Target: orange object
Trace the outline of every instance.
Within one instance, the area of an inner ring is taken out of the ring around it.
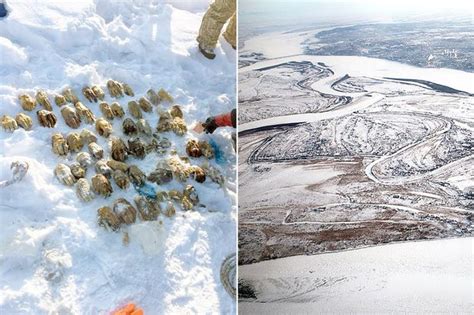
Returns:
[[[135,310],[135,304],[131,303],[129,303],[124,307],[112,313],[112,315],[133,315],[131,314],[138,315],[143,315],[143,311],[140,309]],[[137,311],[141,311],[141,313],[136,313]]]
[[[123,310],[127,313],[130,313],[134,311],[135,309],[135,304],[131,303],[130,303],[126,305]]]
[[[133,315],[144,315],[144,313],[142,309],[138,309],[134,311],[130,314]]]

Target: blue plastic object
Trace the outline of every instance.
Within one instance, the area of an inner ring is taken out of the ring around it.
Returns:
[[[3,18],[7,16],[8,12],[7,8],[6,7],[5,3],[1,2],[3,3],[0,3],[0,18]]]
[[[134,185],[135,190],[141,195],[147,197],[147,198],[156,199],[156,191],[154,187],[150,184],[146,183],[145,182],[143,186]]]
[[[221,165],[226,163],[227,162],[225,158],[224,153],[220,148],[218,144],[211,138],[209,142],[212,147],[213,148],[216,162]]]

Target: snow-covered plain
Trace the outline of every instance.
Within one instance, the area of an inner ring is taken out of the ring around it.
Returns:
[[[262,314],[284,313],[289,314],[302,314],[314,309],[321,313],[470,313],[474,312],[473,289],[473,280],[474,240],[470,238],[418,242],[410,242],[315,256],[300,256],[278,259],[240,267],[239,271],[245,274],[247,279],[252,279],[255,291],[259,294],[259,303],[250,303],[244,300],[239,303],[239,310],[244,313],[251,312]]]
[[[160,217],[158,222],[137,223],[123,230],[130,234],[130,245],[122,245],[122,234],[107,231],[97,225],[96,212],[99,207],[111,204],[116,198],[125,197],[131,202],[136,193],[132,187],[123,192],[113,182],[114,194],[109,198],[96,197],[91,203],[83,203],[75,196],[75,189],[61,185],[53,175],[54,167],[60,162],[71,163],[76,155],[60,158],[51,153],[50,139],[53,132],[68,133],[74,131],[66,126],[57,106],[52,105],[59,122],[53,130],[40,127],[32,111],[33,128],[30,132],[19,129],[12,133],[0,131],[0,181],[10,178],[10,163],[15,160],[27,161],[30,167],[27,175],[21,182],[0,190],[0,314],[105,314],[126,303],[133,302],[144,309],[146,314],[235,313],[235,304],[221,285],[219,271],[221,263],[228,254],[235,252],[236,200],[235,156],[230,140],[231,130],[220,130],[212,137],[221,147],[226,160],[220,164],[212,163],[226,175],[228,184],[223,188],[208,180],[202,184],[192,181],[204,206],[188,212],[178,210],[175,218]],[[235,102],[235,53],[225,41],[221,41],[214,61],[207,60],[199,54],[195,40],[202,16],[210,1],[164,1],[144,0],[122,1],[100,0],[66,1],[54,0],[40,1],[19,0],[9,1],[10,15],[0,23],[0,113],[13,116],[22,111],[16,96],[22,93],[32,94],[39,89],[56,94],[69,85],[79,94],[84,85],[98,84],[104,88],[108,78],[126,82],[134,89],[136,97],[143,96],[148,89],[166,88],[182,107],[188,126],[211,115],[232,110]],[[143,160],[129,159],[147,173],[153,169],[158,161],[169,155],[150,154]],[[167,135],[180,155],[185,155],[184,143],[192,136],[189,132],[182,138],[171,134]],[[156,110],[144,116],[154,129],[158,119]],[[98,117],[102,116],[98,107],[80,96],[81,100]],[[121,120],[114,119],[114,135],[122,137]],[[174,181],[162,189],[181,189],[181,185]],[[99,145],[108,150],[107,140],[99,136]],[[95,132],[94,126],[83,123],[79,130],[86,128]],[[118,100],[124,108],[131,97]],[[87,175],[89,179],[95,171],[89,169]],[[207,135],[199,138],[210,140]]]

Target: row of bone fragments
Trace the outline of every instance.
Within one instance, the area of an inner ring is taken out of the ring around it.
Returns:
[[[188,210],[199,203],[199,199],[194,187],[191,185],[187,185],[182,192],[177,190],[171,190],[168,192],[162,191],[157,193],[157,199],[148,198],[144,196],[138,195],[134,197],[135,208],[129,201],[124,198],[119,198],[113,202],[113,207],[105,206],[98,209],[98,224],[103,227],[115,231],[119,229],[121,225],[128,225],[135,222],[138,214],[141,220],[146,221],[151,221],[156,220],[161,213],[168,217],[175,215],[176,210],[172,200],[182,203],[183,209]],[[166,202],[166,206],[163,210],[160,205],[161,202]]]
[[[104,150],[97,143],[97,136],[86,128],[80,132],[71,132],[65,137],[59,133],[53,134],[51,140],[53,153],[63,157],[72,152],[78,152],[75,162],[69,165],[61,163],[56,166],[54,173],[60,182],[69,186],[76,184],[76,192],[79,198],[85,202],[90,201],[97,195],[110,196],[113,191],[111,183],[112,178],[120,189],[127,189],[131,182],[137,186],[141,186],[148,180],[159,185],[169,182],[174,178],[182,182],[192,178],[199,182],[205,182],[206,176],[222,186],[225,180],[218,170],[206,163],[201,166],[191,165],[188,157],[180,157],[175,154],[167,160],[159,162],[155,170],[147,176],[135,165],[127,165],[125,161],[129,155],[142,159],[147,154],[153,151],[162,154],[172,145],[166,137],[160,137],[158,133],[171,131],[181,136],[188,132],[183,117],[183,113],[178,105],[174,105],[167,111],[163,110],[159,112],[160,117],[155,134],[141,112],[153,112],[153,106],[163,102],[172,103],[174,99],[162,88],[157,93],[150,88],[146,96],[128,103],[128,112],[136,121],[130,118],[125,118],[122,123],[122,128],[125,135],[150,137],[151,141],[145,142],[139,138],[129,139],[127,145],[122,139],[114,137],[109,141],[111,160],[104,159]],[[138,213],[142,220],[155,220],[160,213],[171,217],[176,211],[173,202],[179,203],[184,210],[189,210],[199,203],[199,199],[193,186],[188,184],[182,192],[177,190],[159,191],[155,199],[137,195],[134,200],[136,209],[124,198],[117,199],[111,208],[103,207],[98,210],[99,224],[117,230],[120,225],[135,222]],[[96,118],[90,109],[81,102],[72,89],[67,88],[60,94],[54,96],[54,101],[61,110],[61,114],[67,125],[74,129],[79,128],[82,121],[91,124],[95,123],[96,132],[101,136],[108,138],[112,132],[112,126],[109,121],[115,119],[122,119],[125,115],[125,111],[117,101],[110,105],[104,101],[105,93],[99,86],[83,87],[82,93],[89,102],[98,103],[101,112],[105,118]],[[40,126],[54,128],[57,120],[47,94],[40,90],[35,97],[25,94],[19,96],[20,104],[25,111],[32,111],[38,104],[44,108],[37,111],[37,116]],[[26,113],[20,113],[14,118],[4,115],[0,121],[5,130],[13,132],[19,126],[27,130],[32,129],[33,121]],[[213,158],[213,148],[205,141],[188,140],[185,151],[192,157]],[[106,87],[113,98],[119,98],[125,95],[134,97],[134,92],[127,84],[109,80]],[[91,185],[85,177],[87,170],[93,163],[95,158],[95,175],[91,178]],[[162,211],[159,202],[166,202],[166,208]],[[80,152],[86,145],[89,152]]]
[[[112,193],[110,184],[107,179],[113,178],[118,186],[123,189],[128,188],[130,179],[134,185],[141,186],[145,183],[145,175],[136,165],[128,166],[125,162],[129,155],[141,159],[152,149],[161,154],[172,144],[165,138],[159,142],[154,138],[147,144],[139,138],[132,138],[128,140],[128,146],[121,138],[113,137],[109,142],[111,159],[107,161],[104,157],[104,149],[96,142],[97,138],[93,132],[85,129],[79,134],[75,132],[70,133],[65,137],[59,133],[52,134],[52,152],[62,157],[70,152],[79,152],[76,157],[76,162],[68,166],[62,163],[58,164],[55,170],[55,174],[60,182],[71,187],[78,180],[84,178],[88,167],[92,165],[95,158],[95,170],[97,174],[92,180],[92,189],[97,193],[107,197]],[[206,180],[206,169],[210,174],[210,179],[222,186],[223,178],[206,163],[203,167],[191,165],[189,157],[179,157],[174,151],[171,157],[158,163],[156,168],[146,177],[150,182],[154,182],[159,185],[167,183],[174,179],[183,182],[190,178],[202,183]],[[207,142],[190,139],[187,143],[187,153],[193,157],[204,156],[208,158],[213,158],[212,148]],[[92,199],[86,182],[82,181],[78,191],[78,196],[85,201]],[[80,152],[84,146],[87,146],[88,152]]]
[[[172,97],[163,89],[156,93],[150,89],[147,93],[149,100],[143,96],[138,102],[129,102],[128,110],[131,116],[137,119],[125,118],[122,124],[124,134],[128,136],[142,135],[152,140],[146,143],[138,137],[129,139],[127,145],[121,138],[113,137],[109,140],[111,159],[104,159],[104,150],[97,143],[97,136],[89,130],[85,129],[80,132],[71,132],[65,137],[59,133],[54,133],[51,139],[52,151],[59,156],[64,156],[77,151],[76,162],[69,165],[61,163],[56,166],[54,173],[60,182],[69,186],[76,184],[76,195],[85,202],[91,201],[97,194],[108,198],[114,192],[111,183],[112,178],[120,189],[127,189],[131,183],[137,186],[143,186],[146,180],[159,184],[164,184],[174,179],[185,183],[188,177],[204,183],[206,176],[220,185],[224,185],[224,179],[218,170],[206,163],[202,166],[192,165],[188,157],[179,157],[174,151],[171,158],[159,162],[156,168],[147,176],[135,165],[129,165],[124,162],[130,154],[141,160],[152,151],[162,154],[172,145],[166,137],[159,137],[161,132],[172,131],[179,135],[184,135],[187,131],[180,106],[174,105],[168,111],[161,110],[157,132],[153,133],[150,126],[142,116],[142,112],[152,112],[152,104],[158,104],[163,101],[172,102]],[[160,213],[171,217],[176,211],[173,202],[178,203],[184,211],[191,209],[200,202],[193,185],[187,185],[182,192],[177,190],[159,191],[155,199],[137,195],[134,200],[136,208],[123,198],[116,199],[112,207],[103,207],[98,210],[98,220],[100,225],[116,230],[122,224],[129,224],[136,221],[137,211],[142,220],[155,220]],[[91,102],[99,102],[100,109],[105,118],[96,119],[90,109],[80,102],[71,89],[64,90],[62,95],[55,96],[55,101],[58,106],[62,106],[61,113],[67,125],[75,129],[80,127],[80,122],[95,123],[96,130],[99,135],[108,138],[112,132],[112,126],[108,120],[125,117],[125,112],[119,103],[115,102],[110,105],[103,101],[104,93],[100,87],[84,88],[82,93]],[[57,121],[46,94],[38,92],[36,102],[46,108],[37,112],[40,125],[51,128],[55,127]],[[209,142],[193,140],[187,141],[186,150],[189,156],[212,158],[214,154]],[[126,84],[119,85],[116,81],[109,81],[107,85],[111,96],[118,97],[125,95],[134,96],[132,89]],[[31,118],[22,112],[15,120],[22,128],[31,129],[32,123]],[[23,109],[35,107],[34,100],[27,96],[20,96]],[[91,185],[85,177],[89,167],[94,164],[96,174],[91,178]],[[161,211],[160,202],[166,202],[167,206]],[[74,107],[64,105],[68,102],[73,103]],[[86,146],[89,152],[80,152]]]
[[[122,118],[125,114],[124,109],[118,102],[114,102],[110,105],[104,101],[105,93],[98,85],[90,87],[84,87],[81,92],[89,102],[100,102],[99,107],[104,117],[97,120],[91,110],[82,103],[71,88],[65,88],[61,94],[54,95],[54,102],[61,108],[60,112],[67,125],[74,129],[79,128],[82,121],[92,125],[95,121],[97,131],[107,137],[111,130],[111,124],[107,121],[116,118]],[[147,97],[141,97],[138,101],[129,101],[128,106],[128,111],[133,118],[138,119],[137,124],[130,119],[123,122],[123,130],[128,129],[131,133],[136,132],[140,125],[147,125],[146,121],[142,121],[142,112],[153,112],[152,104],[157,105],[163,102],[173,103],[173,98],[165,90],[161,89],[157,93],[152,89],[148,89]],[[19,100],[22,107],[25,111],[32,111],[38,104],[44,108],[36,112],[39,124],[43,127],[54,128],[57,122],[57,117],[54,113],[50,100],[46,92],[38,91],[35,98],[27,94],[20,95]],[[160,122],[157,128],[160,132],[167,131],[173,131],[179,135],[184,135],[187,130],[179,105],[175,105],[168,111],[160,111]],[[6,131],[12,132],[20,127],[26,130],[31,130],[33,123],[32,118],[25,113],[20,113],[14,118],[4,114],[0,119],[0,123]],[[106,84],[111,97],[119,98],[125,95],[134,96],[134,92],[128,84],[110,80]],[[74,106],[68,105],[69,102]]]
[[[176,154],[165,160],[158,162],[156,168],[147,176],[137,165],[128,165],[125,161],[130,154],[136,156],[136,151],[130,150],[130,144],[134,141],[129,139],[129,147],[121,138],[114,138],[109,141],[111,149],[111,160],[104,159],[104,150],[94,141],[94,136],[89,130],[83,130],[79,138],[73,133],[64,139],[60,134],[53,135],[53,152],[64,153],[64,146],[69,146],[67,142],[81,142],[83,146],[89,141],[87,145],[89,152],[79,152],[76,157],[76,161],[69,166],[62,163],[58,164],[54,172],[59,181],[65,185],[70,186],[76,185],[76,195],[85,202],[91,201],[97,195],[108,197],[113,194],[112,179],[120,189],[127,189],[131,183],[136,186],[143,186],[147,180],[162,185],[170,182],[174,179],[184,183],[190,178],[202,183],[208,178],[220,185],[224,185],[224,178],[219,171],[211,166],[206,162],[201,166],[191,165],[189,157],[181,157]],[[142,220],[155,220],[160,213],[171,217],[176,211],[173,202],[178,203],[183,210],[190,210],[199,203],[199,199],[192,185],[187,185],[183,191],[174,190],[157,192],[156,200],[142,196],[135,197],[136,206]],[[98,210],[98,216],[99,224],[115,230],[122,224],[129,224],[135,222],[136,214],[135,208],[129,204],[127,200],[121,198],[115,201],[112,208],[103,207]],[[90,184],[85,177],[88,169],[95,161],[95,173]],[[159,202],[167,202],[166,210],[162,211]],[[195,142],[191,139],[187,144]],[[203,147],[208,151],[207,144]]]

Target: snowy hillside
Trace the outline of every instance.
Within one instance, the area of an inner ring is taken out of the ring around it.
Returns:
[[[159,161],[169,157],[174,148],[180,156],[186,155],[185,144],[191,138],[216,142],[223,154],[223,160],[209,162],[226,176],[226,184],[222,187],[208,179],[202,184],[190,179],[186,182],[195,186],[201,204],[189,212],[178,208],[174,217],[159,216],[157,221],[144,222],[140,220],[118,232],[108,231],[97,225],[97,208],[110,205],[121,196],[132,203],[137,193],[132,185],[123,191],[112,181],[113,195],[107,199],[97,195],[89,204],[77,199],[75,188],[62,185],[53,174],[57,163],[70,164],[75,161],[76,154],[59,157],[51,152],[51,134],[59,132],[65,135],[87,129],[96,133],[94,125],[88,125],[83,121],[78,129],[70,129],[61,116],[60,108],[53,103],[53,111],[58,119],[55,129],[44,128],[39,125],[35,110],[26,113],[20,106],[18,95],[26,93],[34,96],[38,90],[44,90],[51,96],[70,86],[97,118],[103,116],[97,104],[88,102],[80,93],[83,86],[100,85],[106,93],[106,102],[113,103],[105,84],[110,79],[128,83],[134,90],[135,96],[118,99],[129,118],[127,103],[146,95],[148,89],[166,89],[181,107],[188,128],[211,115],[229,111],[235,106],[235,51],[223,40],[216,50],[217,58],[211,62],[200,55],[195,39],[208,1],[166,1],[140,0],[127,1],[95,0],[71,1],[47,0],[41,1],[17,0],[8,2],[10,15],[0,21],[0,115],[14,116],[23,111],[33,119],[33,128],[29,131],[20,128],[11,133],[0,130],[0,181],[10,179],[10,163],[17,160],[29,162],[29,171],[22,181],[0,190],[0,314],[106,314],[127,303],[134,302],[148,314],[189,313],[235,313],[235,305],[220,283],[220,266],[225,257],[235,251],[236,201],[235,154],[230,140],[232,131],[228,129],[219,130],[212,136],[186,133],[182,138],[170,132],[163,133],[173,145],[163,156],[153,151],[142,160],[130,156],[126,163],[137,165],[148,175]],[[167,110],[168,105],[159,105],[143,116],[155,130],[159,118],[158,109]],[[122,132],[122,119],[114,118],[112,136],[128,139]],[[166,185],[151,184],[158,190],[182,189],[183,184],[174,180]],[[109,152],[108,139],[98,136],[98,144]],[[95,171],[92,165],[85,174],[89,182]],[[193,164],[202,165],[205,158],[192,158]],[[126,245],[122,241],[126,231],[131,241]]]

